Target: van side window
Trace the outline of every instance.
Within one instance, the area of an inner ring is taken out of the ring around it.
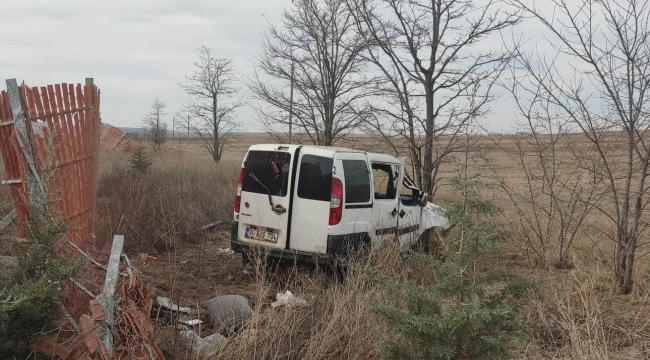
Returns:
[[[374,197],[376,199],[395,199],[397,194],[396,181],[396,175],[394,171],[394,167],[389,164],[377,164],[373,163],[372,166],[373,177]]]
[[[364,203],[368,203],[370,200],[370,175],[367,164],[364,160],[342,160],[345,180],[345,204]]]
[[[333,159],[329,158],[311,155],[304,155],[301,160],[297,192],[299,198],[306,199],[331,202],[331,187],[332,177]]]
[[[417,205],[416,196],[416,191],[410,189],[403,185],[402,186],[400,192],[400,199],[402,204],[406,206],[415,206]]]

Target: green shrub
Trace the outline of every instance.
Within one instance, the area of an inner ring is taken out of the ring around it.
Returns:
[[[129,161],[129,168],[138,172],[143,173],[147,172],[147,171],[153,162],[146,153],[144,145],[138,145],[135,149]]]
[[[409,280],[394,280],[376,272],[370,272],[391,301],[370,301],[371,310],[392,329],[392,333],[380,349],[382,357],[386,359],[492,359],[509,357],[509,342],[520,333],[521,324],[518,313],[528,287],[522,279],[494,270],[489,257],[505,234],[490,219],[499,211],[493,204],[480,196],[481,183],[478,179],[458,178],[453,181],[454,188],[463,194],[462,201],[450,207],[449,212],[455,227],[444,240],[441,262],[426,254],[413,254],[408,257],[408,262],[423,279],[434,279],[425,284]]]
[[[64,224],[55,223],[41,226],[32,225],[28,238],[31,242],[28,252],[19,258],[18,266],[11,272],[4,282],[4,286],[0,291],[0,353],[5,358],[25,358],[30,352],[30,346],[38,335],[56,330],[55,320],[61,316],[63,297],[62,288],[78,267],[77,263],[71,262],[57,256],[55,252],[56,243],[65,230]]]

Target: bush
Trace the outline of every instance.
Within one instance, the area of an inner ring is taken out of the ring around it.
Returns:
[[[381,347],[381,355],[387,359],[490,359],[503,358],[509,355],[509,341],[518,335],[521,324],[518,312],[528,286],[520,279],[494,270],[489,256],[504,236],[503,232],[491,222],[491,217],[499,211],[490,202],[482,199],[479,192],[470,189],[481,186],[477,179],[455,179],[453,186],[464,194],[463,201],[450,207],[450,214],[456,226],[445,241],[442,251],[442,262],[428,255],[414,254],[408,257],[410,264],[433,280],[431,284],[423,284],[405,280],[393,280],[377,272],[371,272],[373,278],[379,282],[391,301],[370,301],[371,310],[393,330],[393,334]]]
[[[29,251],[20,257],[18,265],[4,282],[4,286],[0,291],[0,354],[8,358],[26,358],[31,351],[30,347],[38,335],[57,329],[54,321],[60,317],[63,300],[62,288],[66,282],[76,271],[78,264],[66,260],[57,256],[55,252],[56,243],[65,230],[65,226],[61,222],[40,226],[32,224],[28,238],[30,242]]]
[[[145,173],[152,164],[153,162],[146,153],[143,145],[136,146],[136,148],[131,157],[129,161],[129,168],[141,173]]]

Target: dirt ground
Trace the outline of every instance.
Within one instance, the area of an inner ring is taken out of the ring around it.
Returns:
[[[228,249],[230,245],[228,232],[224,230],[217,230],[206,235],[200,243],[191,245],[179,246],[172,252],[162,255],[154,260],[148,260],[140,270],[144,279],[149,281],[155,295],[168,297],[182,306],[195,307],[213,296],[231,294],[237,294],[253,299],[255,294],[254,275],[243,268],[240,253],[228,254],[220,253],[219,250]]]

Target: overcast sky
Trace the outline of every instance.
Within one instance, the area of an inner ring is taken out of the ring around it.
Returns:
[[[177,84],[191,71],[197,47],[202,44],[214,49],[214,55],[233,58],[236,70],[243,76],[253,72],[251,65],[260,48],[261,36],[268,21],[278,20],[282,8],[291,5],[291,0],[215,0],[211,1],[189,0],[119,0],[99,1],[77,0],[0,0],[3,18],[0,24],[0,75],[2,79],[15,78],[33,87],[64,82],[70,83],[83,82],[85,77],[93,77],[102,92],[102,120],[117,126],[139,126],[155,96],[159,96],[167,105],[170,114],[189,100]],[[512,104],[505,98],[492,105],[493,113],[489,116],[490,130],[500,131],[509,129],[514,120]],[[245,108],[239,110],[238,117],[244,124],[244,130],[256,131],[250,110]]]

